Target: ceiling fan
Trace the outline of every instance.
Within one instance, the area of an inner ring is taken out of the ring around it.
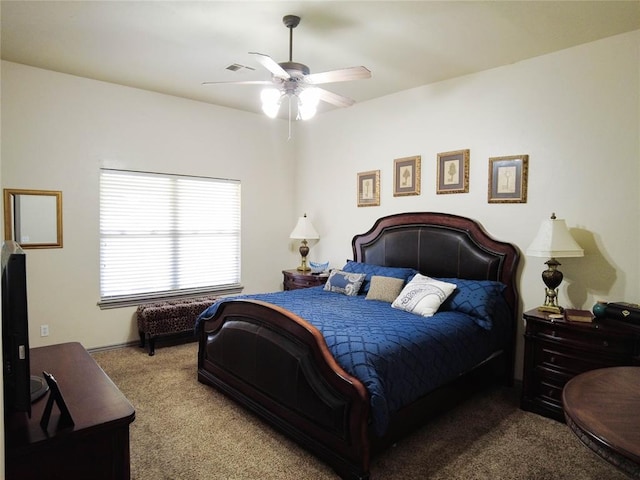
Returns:
[[[254,55],[257,61],[272,74],[271,80],[219,82],[203,82],[203,85],[220,84],[248,84],[269,86],[261,92],[262,109],[264,113],[271,118],[275,118],[278,114],[282,101],[287,98],[289,102],[289,119],[291,119],[291,109],[294,102],[297,107],[297,118],[304,120],[310,119],[315,115],[319,101],[323,101],[338,107],[347,107],[352,105],[356,102],[349,98],[318,87],[316,85],[370,78],[372,73],[364,66],[358,66],[312,74],[307,66],[292,60],[293,42],[293,29],[297,27],[300,22],[300,17],[293,15],[285,15],[282,22],[289,30],[289,61],[278,63],[269,56],[261,53],[249,52],[250,55]]]

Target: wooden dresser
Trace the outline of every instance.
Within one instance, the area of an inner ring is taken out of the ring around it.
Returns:
[[[56,428],[61,414],[55,405],[46,433],[39,425],[49,394],[32,404],[32,414],[30,419],[25,413],[15,413],[5,418],[5,459],[7,480],[48,479],[59,479],[126,480],[130,478],[129,424],[135,419],[135,409],[79,342],[30,349],[31,374],[42,375],[43,370],[54,375],[74,423],[71,427]]]
[[[521,408],[564,422],[564,415],[562,403],[562,390],[569,380],[580,373],[594,369],[615,366],[640,365],[640,328],[619,321],[607,319],[597,319],[590,323],[571,322],[561,319],[550,319],[548,314],[533,309],[524,313],[524,320],[526,324],[523,384]]]
[[[293,269],[289,270],[283,270],[283,284],[284,290],[291,290],[303,288],[307,288],[317,286],[324,285],[328,279],[327,275],[319,274],[312,274],[310,271],[304,272]]]

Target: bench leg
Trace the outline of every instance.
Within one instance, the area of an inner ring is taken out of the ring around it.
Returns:
[[[139,331],[140,344],[138,345],[142,348],[146,347],[145,346],[145,334],[143,331]]]
[[[149,356],[153,356],[155,353],[155,338],[153,337],[149,337]]]

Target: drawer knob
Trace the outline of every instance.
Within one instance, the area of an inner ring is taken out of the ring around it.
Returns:
[[[555,356],[551,356],[549,360],[551,362],[549,363],[555,364],[556,360]]]
[[[609,346],[609,342],[605,340],[604,342],[603,340],[603,345],[604,347],[608,347]]]

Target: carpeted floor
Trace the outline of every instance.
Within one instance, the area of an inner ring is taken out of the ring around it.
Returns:
[[[163,479],[215,480],[250,479],[337,479],[336,475],[323,463],[215,390],[197,382],[197,343],[158,348],[153,358],[136,346],[92,353],[95,359],[136,408],[136,418],[130,428],[132,480]],[[519,409],[517,391],[504,387],[498,387],[471,399],[452,411],[427,424],[414,434],[372,461],[372,479],[456,479],[581,480],[614,480],[628,478],[592,453],[577,440],[565,425]]]

